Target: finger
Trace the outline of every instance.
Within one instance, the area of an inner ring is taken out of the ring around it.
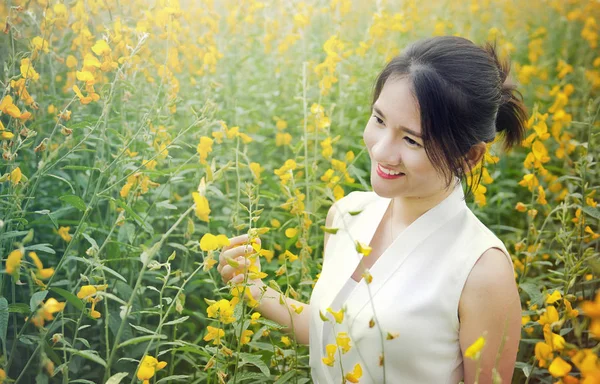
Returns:
[[[241,245],[243,246],[238,246],[232,249],[227,250],[220,253],[219,260],[219,264],[223,266],[226,264],[228,259],[234,259],[241,256],[244,256],[253,252],[252,246],[247,245]]]
[[[228,281],[236,275],[240,275],[244,276],[251,264],[251,262],[243,257],[238,258],[233,260],[238,264],[236,265],[232,265],[228,264],[222,267],[222,275],[227,274]]]
[[[223,247],[224,251],[232,248],[243,243],[248,242],[248,234],[244,234],[244,235],[237,236],[229,239],[230,243],[228,246]]]
[[[227,265],[223,267],[220,273],[224,282],[226,283],[232,279],[235,269],[232,267],[228,265]]]
[[[240,274],[235,276],[229,281],[233,284],[241,284],[244,280],[244,275],[242,274]]]

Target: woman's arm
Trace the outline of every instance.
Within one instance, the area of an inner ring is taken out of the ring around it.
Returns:
[[[512,379],[521,332],[521,306],[518,292],[514,277],[514,272],[504,253],[498,249],[492,247],[482,255],[471,271],[462,293],[459,305],[460,326],[459,339],[463,356],[464,384],[474,384],[476,376],[479,384],[493,383],[494,369],[501,378],[503,383],[510,383]],[[485,345],[478,360],[474,360],[464,355],[467,348],[481,336],[485,337]]]
[[[303,344],[309,344],[309,325],[311,310],[309,305],[284,296],[273,289],[265,285],[262,280],[256,279],[248,282],[252,296],[260,302],[256,308],[263,316],[284,326],[283,330],[292,334],[298,343]],[[230,281],[235,284],[239,284],[243,282],[245,274],[241,273],[234,276],[235,272],[243,272],[243,267],[248,264],[241,264],[242,270],[234,268],[227,264],[227,258],[232,259],[242,263],[245,250],[243,244],[248,242],[248,235],[243,235],[230,239],[231,245],[224,248],[219,259],[219,265],[218,270],[221,274],[224,281],[226,282]],[[329,210],[326,219],[326,227],[332,226],[335,207],[333,205]],[[330,234],[325,233],[324,238],[324,250]],[[294,310],[303,307],[302,311],[299,314]],[[257,263],[260,271],[260,264],[257,258]]]

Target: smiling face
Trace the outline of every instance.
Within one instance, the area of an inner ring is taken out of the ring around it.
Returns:
[[[410,80],[406,77],[388,79],[373,107],[372,114],[364,130],[363,137],[371,159],[371,184],[374,191],[380,196],[388,198],[434,198],[438,195],[446,193],[446,181],[443,175],[436,170],[428,157],[423,146],[420,113],[417,101],[412,93]]]

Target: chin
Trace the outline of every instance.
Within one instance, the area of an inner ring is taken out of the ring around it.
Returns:
[[[373,180],[379,177],[375,175],[371,177],[371,184],[373,191],[379,196],[385,198],[392,198],[404,196],[405,192],[403,189],[395,188],[391,188],[390,186],[384,185],[385,181],[380,179],[376,180]]]

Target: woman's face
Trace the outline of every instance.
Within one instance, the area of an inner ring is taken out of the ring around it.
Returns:
[[[374,191],[380,196],[388,198],[400,197],[407,198],[421,198],[432,197],[444,191],[446,186],[445,178],[434,168],[425,151],[421,134],[421,125],[419,108],[416,100],[412,95],[410,81],[405,77],[400,78],[391,78],[387,80],[377,100],[374,104],[372,114],[364,130],[363,137],[371,159],[371,183]],[[396,175],[388,173],[400,173]]]

